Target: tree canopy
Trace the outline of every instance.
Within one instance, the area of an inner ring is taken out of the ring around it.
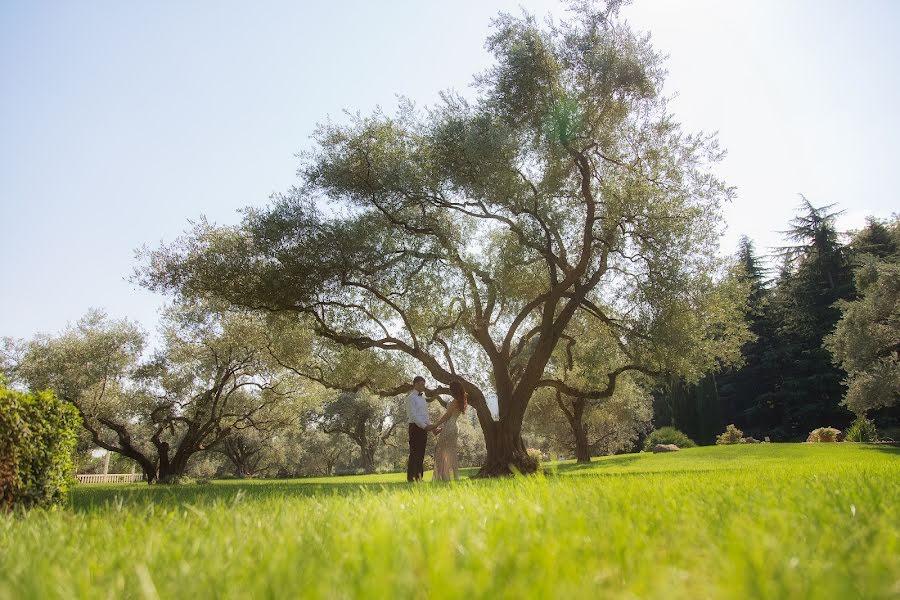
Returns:
[[[833,353],[834,363],[847,372],[845,405],[856,414],[865,415],[868,410],[894,406],[900,396],[900,220],[896,219],[889,226],[873,220],[856,238],[852,244],[860,253],[860,265],[855,274],[858,299],[840,304],[842,314],[833,334],[826,339],[826,347]]]
[[[542,23],[532,16],[499,15],[486,42],[495,64],[476,78],[474,98],[447,91],[437,105],[422,109],[404,99],[396,113],[353,114],[346,122],[325,122],[316,130],[313,147],[302,155],[299,184],[261,209],[247,209],[240,225],[217,227],[202,221],[181,240],[148,253],[138,279],[150,288],[221,301],[246,309],[291,316],[316,333],[312,355],[354,353],[368,364],[423,369],[440,384],[463,380],[487,440],[487,475],[535,468],[521,441],[522,420],[531,397],[540,388],[555,388],[576,399],[599,400],[612,396],[619,375],[677,373],[695,377],[737,353],[747,334],[741,317],[745,291],[736,279],[728,278],[716,252],[720,231],[720,207],[734,192],[711,171],[722,154],[714,135],[685,132],[671,113],[661,92],[665,73],[662,59],[645,36],[634,31],[617,15],[618,3],[578,2],[567,21]],[[602,365],[603,373],[580,388],[547,374],[547,365],[576,316],[595,319],[622,347],[615,360]],[[500,421],[494,422],[484,398],[486,388],[496,389]]]
[[[288,381],[269,358],[260,326],[250,315],[218,312],[194,304],[176,304],[166,311],[161,328],[162,347],[146,359],[143,355],[146,339],[144,332],[128,320],[111,320],[101,311],[93,311],[58,336],[42,335],[24,344],[14,373],[33,390],[50,389],[77,408],[94,445],[133,459],[140,465],[150,483],[183,475],[191,456],[223,441],[231,431],[247,428],[264,428],[281,422],[285,416],[281,410],[286,402],[293,401],[294,382]]]

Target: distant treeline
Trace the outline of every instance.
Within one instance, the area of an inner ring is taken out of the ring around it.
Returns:
[[[750,239],[741,239],[737,258],[752,287],[746,317],[756,339],[743,347],[744,365],[710,374],[695,385],[674,378],[654,390],[655,426],[674,425],[699,443],[710,444],[729,422],[760,439],[768,436],[774,441],[801,441],[816,427],[833,426],[843,430],[854,418],[854,412],[865,413],[885,432],[900,426],[900,409],[896,404],[896,392],[889,382],[872,379],[870,389],[862,387],[856,393],[870,396],[849,403],[855,411],[847,407],[848,375],[841,367],[847,364],[835,357],[839,352],[869,353],[875,358],[896,366],[897,347],[862,349],[853,346],[837,351],[834,332],[848,306],[865,295],[859,281],[862,274],[884,267],[893,278],[900,263],[900,220],[896,215],[886,223],[870,217],[862,230],[843,235],[836,229],[834,205],[816,208],[805,197],[801,209],[784,233],[788,245],[775,250],[776,269],[765,268]],[[882,312],[897,312],[889,307],[882,307]]]

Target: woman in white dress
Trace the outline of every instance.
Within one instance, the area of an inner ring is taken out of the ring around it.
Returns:
[[[449,384],[450,393],[454,399],[447,405],[447,410],[437,422],[434,427],[442,427],[435,448],[435,462],[434,473],[432,481],[443,481],[458,480],[458,457],[457,444],[458,430],[457,423],[458,417],[466,412],[468,405],[468,395],[460,381],[454,380]]]

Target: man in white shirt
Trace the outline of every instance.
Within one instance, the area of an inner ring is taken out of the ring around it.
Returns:
[[[416,376],[413,381],[413,390],[407,397],[406,401],[409,435],[409,456],[407,474],[408,482],[421,481],[424,473],[424,459],[427,442],[427,434],[434,429],[430,422],[427,407],[427,401],[424,395],[426,380],[420,376]]]

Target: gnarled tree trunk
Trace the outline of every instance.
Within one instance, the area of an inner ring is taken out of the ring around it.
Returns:
[[[501,420],[495,421],[487,405],[482,391],[474,387],[468,388],[471,404],[475,407],[486,443],[486,459],[478,474],[479,477],[492,477],[513,475],[517,473],[528,474],[536,472],[538,467],[537,461],[529,457],[521,436],[524,407],[520,410],[510,410],[508,415],[501,411]]]
[[[584,414],[586,403],[585,399],[576,398],[572,400],[570,408],[564,400],[561,391],[556,389],[556,402],[566,417],[568,423],[572,432],[575,443],[576,462],[583,463],[590,462],[591,456],[587,432],[587,427],[584,421]]]

